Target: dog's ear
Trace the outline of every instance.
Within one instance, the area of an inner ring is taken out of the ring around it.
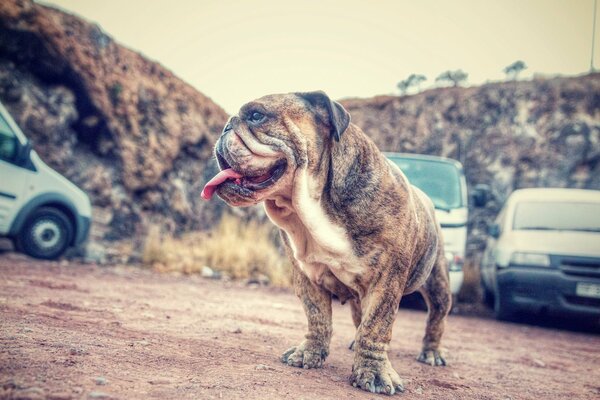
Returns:
[[[342,105],[330,99],[327,94],[322,91],[314,91],[316,92],[297,93],[297,95],[307,101],[312,106],[325,112],[328,116],[329,121],[325,121],[331,128],[331,134],[336,141],[339,141],[342,134],[348,127],[350,123],[350,114],[344,109]]]

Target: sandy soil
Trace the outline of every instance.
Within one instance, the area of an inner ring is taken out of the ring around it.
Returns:
[[[366,399],[387,397],[363,392],[348,385],[352,354],[347,348],[354,331],[348,306],[334,305],[334,333],[330,357],[322,370],[303,370],[285,366],[278,361],[281,352],[302,340],[306,324],[300,303],[291,292],[191,277],[158,274],[132,267],[105,267],[32,261],[22,256],[0,254],[0,398],[99,399],[111,398],[202,399],[238,398],[251,399]],[[401,310],[396,321],[390,356],[393,365],[405,380],[406,392],[396,398],[413,399],[598,399],[600,395],[600,337],[592,334],[497,322],[489,319],[455,316],[449,318],[445,343],[448,353],[449,367],[429,367],[415,361],[424,329],[425,314],[419,311]]]

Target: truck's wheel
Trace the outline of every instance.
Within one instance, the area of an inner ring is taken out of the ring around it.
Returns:
[[[23,226],[16,239],[17,249],[34,258],[47,259],[55,259],[61,256],[67,248],[73,233],[73,228],[71,223],[66,215],[58,209],[50,207],[40,207],[33,212],[28,218]]]

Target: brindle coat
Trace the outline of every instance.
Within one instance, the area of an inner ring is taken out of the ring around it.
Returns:
[[[216,146],[217,156],[221,168],[231,167],[244,175],[257,176],[285,158],[287,165],[283,177],[267,189],[254,191],[228,181],[217,189],[219,196],[232,205],[244,206],[264,201],[267,215],[281,229],[281,236],[293,266],[293,285],[308,318],[308,332],[304,341],[283,354],[282,361],[292,366],[308,368],[321,367],[328,354],[332,331],[331,295],[335,294],[342,302],[349,302],[356,331],[351,384],[366,390],[391,394],[403,390],[402,382],[388,359],[387,351],[399,302],[403,295],[419,290],[427,302],[429,312],[422,350],[417,360],[434,365],[446,365],[440,351],[440,341],[451,302],[446,264],[440,227],[435,218],[433,204],[421,191],[411,185],[399,169],[388,162],[372,141],[355,125],[350,123],[350,116],[342,106],[332,101],[322,92],[267,96],[247,104],[230,121]],[[252,114],[266,117],[259,123],[254,122]]]

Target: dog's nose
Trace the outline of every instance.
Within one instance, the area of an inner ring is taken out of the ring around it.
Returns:
[[[236,125],[239,124],[240,119],[236,116],[234,116],[230,118],[223,129],[222,134],[224,134],[230,131],[235,128]]]

